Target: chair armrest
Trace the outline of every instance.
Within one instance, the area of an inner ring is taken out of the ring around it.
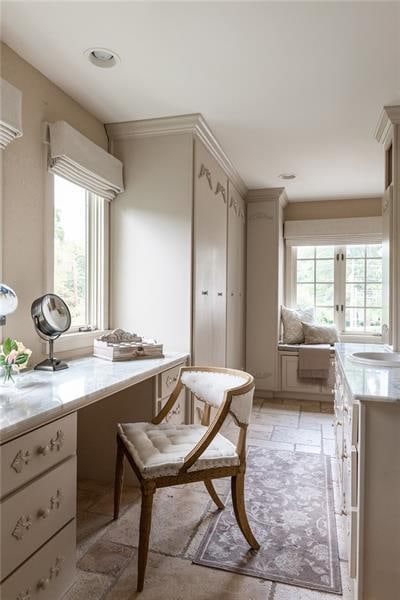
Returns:
[[[228,414],[231,402],[231,392],[226,393],[224,401],[221,405],[213,421],[203,436],[194,447],[186,456],[183,464],[178,473],[184,473],[192,466],[208,447],[218,433]]]

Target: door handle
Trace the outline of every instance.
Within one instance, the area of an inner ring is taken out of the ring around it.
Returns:
[[[202,295],[208,295],[208,290],[202,290]]]
[[[223,292],[218,292],[217,295],[219,296],[223,296]]]

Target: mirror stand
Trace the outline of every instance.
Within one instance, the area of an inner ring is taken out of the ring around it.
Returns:
[[[57,371],[62,370],[68,368],[68,364],[54,357],[54,339],[48,339],[49,347],[49,358],[48,358],[37,364],[34,368],[36,370],[53,371]]]

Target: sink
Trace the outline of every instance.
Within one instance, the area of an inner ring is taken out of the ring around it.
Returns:
[[[387,367],[396,367],[400,368],[400,353],[386,352],[357,352],[352,354],[351,354],[350,358],[354,361],[378,367],[380,366]]]

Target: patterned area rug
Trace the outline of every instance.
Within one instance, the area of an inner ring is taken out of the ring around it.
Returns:
[[[324,456],[297,452],[273,450],[257,447],[249,447],[246,478],[246,504],[249,521],[256,538],[262,546],[257,553],[250,550],[237,525],[232,506],[230,493],[227,498],[225,510],[218,512],[205,535],[193,563],[297,586],[338,594],[342,593],[330,459]]]

